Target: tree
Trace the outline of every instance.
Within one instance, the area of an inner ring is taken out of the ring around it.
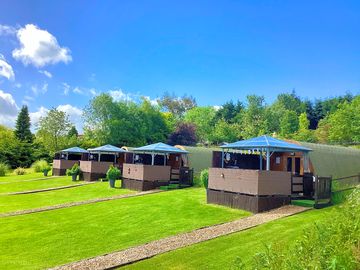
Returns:
[[[194,124],[188,123],[179,123],[175,131],[170,134],[168,139],[168,143],[171,145],[195,145],[197,141],[196,132],[196,128]]]
[[[185,115],[184,120],[185,122],[194,124],[196,127],[196,132],[198,140],[203,143],[208,143],[211,139],[211,135],[213,127],[213,121],[215,114],[215,110],[212,106],[208,106],[206,107],[195,107],[187,111]]]
[[[216,111],[215,118],[215,120],[216,122],[222,119],[229,123],[233,123],[236,122],[236,116],[243,110],[243,106],[241,102],[237,101],[236,105],[233,101],[229,101],[231,102],[226,102],[226,103],[222,105],[220,109]]]
[[[78,132],[75,126],[73,125],[70,129],[68,133],[68,136],[69,138],[74,137],[78,137]]]
[[[15,135],[20,141],[30,143],[33,141],[33,136],[30,130],[31,125],[30,120],[30,118],[27,106],[23,106],[20,111],[17,118],[16,123],[15,131]]]
[[[303,102],[302,101],[300,97],[295,94],[297,93],[293,90],[290,94],[288,93],[279,94],[274,104],[276,105],[277,104],[281,106],[285,109],[290,111],[294,111],[298,115],[301,113],[306,111],[306,104]]]
[[[20,152],[18,148],[20,142],[16,137],[14,132],[4,126],[0,125],[0,162],[5,163],[12,167],[13,168],[15,168],[19,165],[18,161],[20,157]]]
[[[142,119],[144,129],[143,131],[143,135],[147,144],[159,142],[166,140],[169,132],[166,124],[165,119],[159,109],[151,105],[151,104],[147,99],[143,99],[143,101],[139,108],[142,115],[141,119]]]
[[[315,140],[313,132],[309,129],[310,123],[309,118],[308,120],[307,115],[304,111],[304,113],[301,113],[299,117],[299,128],[297,133],[296,134],[295,138],[300,141],[310,142],[314,142]]]
[[[280,121],[280,135],[285,138],[291,138],[294,133],[298,131],[299,127],[299,121],[296,112],[288,110],[286,110],[283,116]]]
[[[181,97],[174,96],[176,95],[174,94],[170,94],[166,91],[163,96],[158,100],[159,105],[164,109],[169,112],[170,112],[175,116],[179,118],[180,118],[189,110],[197,106],[196,101],[194,97],[185,95]]]
[[[247,98],[247,106],[243,113],[241,117],[242,121],[241,125],[243,129],[242,133],[244,138],[256,137],[257,136],[264,135],[267,131],[265,112],[266,108],[263,96],[249,95]]]
[[[315,137],[317,142],[322,143],[328,143],[329,139],[329,133],[330,125],[327,118],[324,118],[319,121],[317,129],[315,131]]]
[[[351,102],[345,101],[339,105],[337,111],[329,115],[328,119],[329,127],[329,141],[338,143],[347,144],[360,143],[360,96],[358,96]]]
[[[211,140],[214,144],[218,144],[222,143],[227,142],[227,143],[236,141],[240,139],[241,137],[241,132],[240,125],[236,123],[229,123],[224,120],[225,119],[220,119],[215,125],[214,129],[211,136]]]
[[[70,130],[72,125],[67,114],[64,112],[60,111],[54,108],[48,112],[46,116],[40,118],[37,132],[36,136],[39,141],[44,144],[45,148],[48,150],[51,155],[60,150],[68,146],[68,134]]]

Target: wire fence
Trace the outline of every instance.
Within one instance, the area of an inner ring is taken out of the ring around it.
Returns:
[[[350,176],[333,179],[332,184],[332,192],[334,193],[346,191],[350,190],[360,185],[360,172],[359,174]]]

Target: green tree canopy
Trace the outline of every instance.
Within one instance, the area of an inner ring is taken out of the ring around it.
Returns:
[[[351,102],[345,101],[339,105],[337,110],[333,113],[329,115],[328,119],[329,127],[329,141],[346,144],[360,143],[360,95]]]
[[[267,128],[265,111],[266,109],[264,97],[255,95],[248,95],[247,98],[247,106],[241,115],[241,125],[243,129],[242,133],[244,138],[249,138],[259,136],[267,133]]]
[[[196,127],[196,131],[198,140],[203,143],[206,143],[211,142],[211,135],[213,127],[213,121],[216,112],[214,108],[210,106],[205,106],[207,107],[195,107],[187,111],[186,115],[185,113],[184,121],[189,123],[193,123]]]
[[[51,155],[60,150],[68,146],[68,134],[70,130],[72,125],[67,114],[64,112],[60,111],[53,107],[45,116],[40,118],[36,135],[37,139],[44,145],[47,150]]]
[[[291,138],[294,133],[298,131],[299,127],[299,120],[297,115],[296,112],[288,110],[286,110],[280,121],[280,135],[285,138]]]
[[[165,92],[163,96],[158,100],[159,105],[166,111],[170,112],[176,117],[180,118],[189,110],[197,106],[197,104],[195,98],[191,96],[183,95],[185,96],[179,97],[175,96],[175,94],[171,94],[167,92]]]

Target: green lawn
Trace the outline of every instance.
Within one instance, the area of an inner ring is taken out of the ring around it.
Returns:
[[[47,206],[56,205],[64,203],[82,201],[96,198],[100,198],[109,197],[117,195],[130,193],[134,193],[136,192],[125,189],[120,189],[121,182],[116,180],[116,187],[119,187],[114,189],[109,187],[109,183],[105,182],[98,182],[94,184],[82,186],[74,188],[58,190],[29,194],[25,194],[13,196],[0,196],[0,213],[10,212],[14,211],[37,208]]]
[[[206,194],[204,189],[196,188],[190,188],[142,196],[79,206],[27,215],[3,218],[0,219],[0,261],[3,269],[40,269],[74,261],[81,259],[103,254],[141,244],[154,240],[202,227],[233,220],[249,215],[248,212],[212,205],[206,204]]]
[[[335,207],[318,210],[313,210],[262,225],[245,231],[222,237],[164,254],[121,268],[122,269],[231,269],[237,257],[240,257],[245,264],[251,263],[253,257],[257,252],[264,251],[265,244],[290,245],[301,235],[306,228],[315,222],[320,222],[327,217],[331,215],[332,211],[336,211]]]
[[[12,192],[27,191],[33,190],[50,188],[64,186],[77,184],[81,183],[85,183],[84,182],[76,181],[71,181],[71,177],[69,176],[64,176],[62,177],[49,177],[48,179],[44,180],[24,181],[20,182],[6,183],[0,184],[0,194],[8,193]]]
[[[16,182],[21,181],[34,179],[39,178],[44,178],[44,176],[42,172],[38,173],[30,172],[24,175],[16,175],[12,173],[4,176],[0,176],[0,183],[3,182]],[[51,175],[51,173],[48,174]]]

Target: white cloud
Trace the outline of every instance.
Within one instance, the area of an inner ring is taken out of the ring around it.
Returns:
[[[22,84],[20,83],[16,83],[14,86],[17,88],[21,88],[22,86]]]
[[[60,105],[56,108],[60,111],[62,111],[68,114],[70,121],[75,124],[76,129],[80,132],[82,132],[82,128],[83,124],[82,117],[83,111],[80,109],[76,107],[69,104],[64,104],[66,105]]]
[[[31,123],[34,130],[34,126],[35,128],[39,122],[40,118],[46,116],[49,110],[46,108],[42,106],[35,112],[30,112],[29,114],[31,121]]]
[[[158,100],[159,99],[152,99],[148,96],[144,96],[144,98],[148,101],[149,101],[152,106],[156,106],[159,105]]]
[[[34,94],[34,95],[45,94],[48,90],[48,83],[45,82],[42,86],[35,85],[31,86],[31,89]]]
[[[53,35],[47,31],[39,28],[35,25],[32,24],[28,24],[21,28],[17,32],[17,37],[20,43],[20,48],[13,50],[12,54],[15,59],[23,62],[24,66],[25,65],[31,64],[37,67],[42,67],[46,65],[59,63],[60,62],[69,63],[72,59],[69,49],[65,47],[61,47],[58,43],[57,39]]]
[[[11,35],[16,34],[17,31],[15,27],[10,26],[6,25],[0,25],[0,35]]]
[[[6,60],[2,54],[0,54],[0,76],[2,76],[8,79],[9,80],[13,80],[15,79],[15,75],[11,65],[9,65],[6,61]]]
[[[115,100],[113,101],[132,101],[132,99],[131,94],[125,93],[123,90],[119,89],[117,90],[113,90],[109,91],[109,95]]]
[[[95,88],[91,88],[89,91],[90,93],[93,97],[98,95],[98,93]]]
[[[27,95],[25,96],[24,97],[22,101],[23,104],[27,105],[31,104],[29,103],[35,100],[34,97],[28,96]]]
[[[68,95],[68,94],[70,90],[70,85],[66,83],[64,83],[62,84],[63,88],[63,93],[64,95]]]
[[[49,78],[52,78],[52,74],[49,72],[45,70],[39,70],[39,74],[40,73],[44,75]]]
[[[82,91],[79,87],[75,87],[73,90],[74,93],[79,94],[83,94],[84,93],[83,90]]]
[[[12,95],[1,90],[0,91],[0,124],[6,125],[7,126],[12,127],[14,126],[18,111],[18,107]]]
[[[212,107],[216,110],[215,111],[221,110],[219,109],[222,109],[222,106],[216,105],[215,105]]]

